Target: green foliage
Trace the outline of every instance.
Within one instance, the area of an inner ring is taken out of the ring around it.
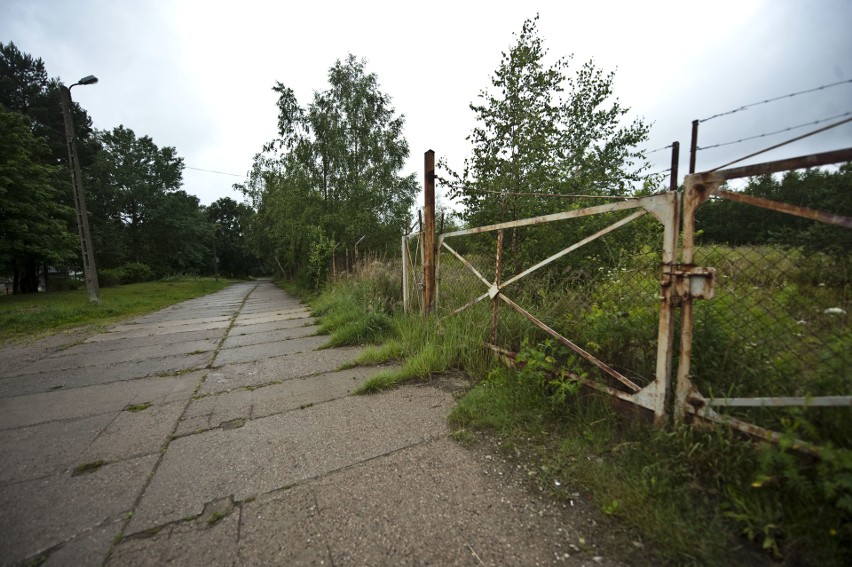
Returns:
[[[225,197],[217,200],[205,209],[207,223],[212,226],[215,252],[218,259],[218,272],[229,277],[244,277],[256,271],[256,260],[249,246],[248,233],[255,211],[246,204],[238,203],[232,199]]]
[[[509,52],[504,54],[492,80],[492,90],[480,92],[481,103],[470,105],[477,118],[477,125],[470,137],[474,154],[467,160],[462,174],[450,172],[457,184],[457,193],[465,207],[464,219],[472,226],[525,218],[582,206],[582,200],[567,206],[563,199],[547,199],[525,194],[532,193],[602,195],[625,195],[645,167],[643,153],[635,148],[647,140],[648,126],[638,119],[627,125],[620,124],[629,110],[612,98],[614,75],[604,73],[590,61],[582,65],[572,77],[567,74],[570,58],[560,58],[548,66],[545,62],[547,52],[538,33],[537,18],[526,21]],[[551,242],[562,237],[552,225],[538,227],[523,238],[515,229],[505,235],[505,247],[513,251],[513,262],[519,262],[529,254],[554,251]],[[585,222],[576,222],[570,227],[583,234]]]
[[[32,134],[29,120],[23,115],[0,108],[0,197],[0,270],[4,273],[23,272],[23,285],[15,292],[35,293],[38,285],[36,271],[43,263],[60,264],[73,257],[76,247],[75,235],[68,230],[66,219],[72,214],[72,210],[61,204],[60,193],[53,184],[58,168],[49,164],[49,151],[46,143]]]
[[[522,379],[531,381],[536,384],[549,395],[552,403],[559,405],[564,404],[567,398],[577,393],[580,388],[580,383],[575,380],[574,376],[585,378],[585,374],[578,365],[576,357],[566,348],[556,344],[550,339],[533,347],[528,339],[524,339],[516,360],[520,367],[519,375]]]
[[[117,268],[99,270],[98,275],[100,287],[110,287],[118,285],[123,285],[148,281],[154,279],[155,275],[152,269],[144,263],[129,263]]]
[[[281,270],[286,277],[300,276],[305,284],[319,287],[324,283],[331,243],[350,248],[363,236],[360,251],[386,247],[387,241],[394,241],[409,225],[416,185],[414,175],[403,177],[399,173],[408,155],[408,146],[402,136],[403,118],[395,115],[388,96],[380,91],[377,75],[366,72],[365,62],[351,55],[332,66],[328,73],[329,89],[316,92],[313,101],[305,108],[300,106],[292,90],[279,83],[273,88],[279,95],[279,137],[258,154],[248,184],[239,186],[259,211],[251,229],[256,254],[270,267]]]

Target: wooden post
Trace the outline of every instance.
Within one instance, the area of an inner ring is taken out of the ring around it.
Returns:
[[[423,298],[424,314],[428,316],[431,312],[433,306],[435,279],[435,183],[434,160],[434,151],[428,149],[424,157],[424,217],[422,246],[424,254],[424,283]]]
[[[696,163],[696,156],[698,148],[698,136],[699,120],[694,120],[692,123],[691,142],[690,147],[690,153],[689,174],[695,173]]]

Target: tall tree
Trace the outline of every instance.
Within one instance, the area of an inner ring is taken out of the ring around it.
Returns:
[[[13,272],[15,293],[33,293],[38,291],[38,269],[42,264],[67,262],[78,251],[74,234],[69,231],[66,220],[73,212],[60,203],[54,182],[58,167],[44,164],[50,152],[46,142],[32,134],[30,122],[24,115],[0,108],[0,265],[5,273]]]
[[[206,208],[207,222],[212,226],[216,255],[219,259],[218,269],[219,273],[230,277],[245,276],[252,272],[255,267],[255,261],[247,245],[248,227],[251,223],[255,212],[248,205],[239,203],[227,196],[214,202]]]
[[[362,236],[366,236],[363,247],[383,245],[403,232],[410,222],[410,211],[417,188],[414,175],[402,176],[400,172],[409,153],[408,145],[402,135],[404,117],[396,114],[387,95],[382,92],[376,74],[366,72],[366,62],[350,54],[344,61],[338,60],[328,72],[329,88],[316,92],[308,107],[300,106],[292,90],[277,82],[274,89],[279,95],[279,138],[257,157],[254,170],[245,189],[252,202],[258,204],[257,224],[266,227],[266,232],[255,231],[258,250],[268,261],[286,264],[288,272],[303,268],[312,252],[327,254],[329,242],[351,246]]]
[[[613,95],[614,73],[604,73],[590,61],[582,65],[574,75],[568,76],[570,58],[560,58],[548,66],[545,61],[547,52],[538,33],[537,18],[525,21],[510,50],[504,53],[491,81],[491,89],[480,92],[480,102],[470,106],[477,118],[477,124],[469,138],[473,144],[472,153],[461,174],[453,173],[457,194],[465,207],[465,219],[471,226],[553,212],[555,203],[565,207],[565,202],[528,195],[529,193],[603,195],[624,195],[646,167],[643,154],[636,147],[647,139],[648,127],[639,118],[627,124],[622,123],[628,111]],[[508,236],[517,250],[518,238],[513,234]]]
[[[165,195],[177,191],[182,184],[183,158],[178,157],[175,148],[166,146],[160,149],[148,135],[137,138],[134,131],[121,125],[110,131],[99,131],[96,137],[103,146],[96,163],[95,191],[103,205],[93,223],[93,232],[98,233],[115,227],[115,222],[120,221],[125,227],[128,250],[127,259],[136,262],[146,262],[145,253],[149,248],[148,240],[151,236],[147,230]]]

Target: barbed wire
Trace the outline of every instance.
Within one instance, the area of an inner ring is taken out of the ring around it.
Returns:
[[[765,137],[805,127],[820,124],[832,120],[845,117],[852,115],[852,111],[848,111],[848,112],[825,118],[811,122],[805,123],[774,131],[748,137],[733,141],[720,143],[708,146],[698,147],[698,151],[717,148],[735,144],[751,140]]]
[[[667,149],[672,148],[672,144],[669,144],[669,145],[647,152],[647,155],[653,154],[664,150]]]
[[[785,141],[737,159],[715,168],[709,171],[716,171],[745,160],[800,140],[826,131],[835,128],[852,121],[852,116],[841,121],[818,129]]]
[[[236,174],[214,170],[194,167],[184,165],[185,169],[211,173],[242,178],[245,177],[244,175]]]
[[[659,175],[671,172],[672,168],[670,166],[670,168],[647,174],[648,177]]]
[[[797,96],[814,92],[846,84],[852,83],[852,79],[851,79],[823,85],[811,89],[790,93],[776,97],[752,103],[699,120],[702,123],[716,118],[733,114],[753,107],[788,98],[792,98]]]

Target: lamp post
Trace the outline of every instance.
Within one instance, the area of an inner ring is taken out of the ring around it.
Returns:
[[[98,78],[90,74],[69,87],[60,84],[61,95],[60,100],[66,134],[66,138],[72,181],[72,191],[76,212],[78,231],[80,240],[85,280],[90,303],[99,304],[100,299],[99,288],[94,256],[92,246],[80,166],[77,154],[76,139],[72,117],[72,102],[70,89],[77,85],[90,85],[98,82]]]

